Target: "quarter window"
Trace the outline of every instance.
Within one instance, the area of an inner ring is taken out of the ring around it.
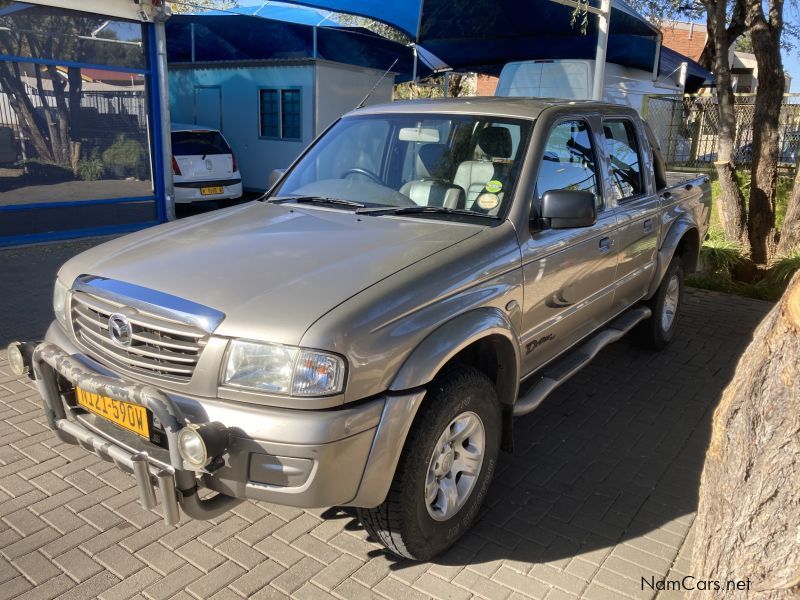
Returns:
[[[292,140],[300,140],[302,136],[302,93],[300,89],[259,89],[259,103],[260,125],[259,135],[263,137]]]
[[[551,132],[546,145],[537,180],[537,192],[540,197],[545,193],[552,190],[561,190],[588,191],[594,193],[598,210],[602,208],[602,197],[597,192],[596,161],[595,154],[591,141],[589,128],[584,121],[574,120],[562,122],[556,125]]]
[[[610,178],[614,196],[616,200],[621,200],[645,193],[641,173],[641,164],[635,130],[632,122],[627,120],[606,120],[604,124],[605,141],[610,163]]]

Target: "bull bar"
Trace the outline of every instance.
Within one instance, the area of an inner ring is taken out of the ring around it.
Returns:
[[[187,422],[179,408],[167,395],[152,386],[126,382],[91,371],[59,347],[49,342],[43,342],[36,346],[30,357],[31,366],[36,384],[44,400],[44,408],[48,424],[63,442],[80,445],[134,476],[141,506],[146,509],[152,509],[157,505],[156,490],[162,507],[162,514],[165,524],[172,526],[177,525],[180,519],[179,505],[190,518],[205,520],[217,517],[244,500],[220,493],[205,499],[199,498],[196,472],[186,468],[178,449],[177,435]],[[170,465],[165,466],[152,460],[146,452],[132,453],[78,423],[68,419],[58,386],[58,375],[62,376],[76,388],[141,406],[151,411],[161,423],[166,434]]]

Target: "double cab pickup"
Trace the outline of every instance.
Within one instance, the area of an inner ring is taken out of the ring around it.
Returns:
[[[19,374],[28,372],[40,389],[48,424],[62,439],[105,457],[135,478],[143,507],[158,507],[168,525],[177,524],[181,511],[191,518],[211,519],[246,499],[302,507],[353,506],[369,533],[397,555],[422,561],[442,552],[472,525],[491,483],[501,449],[513,452],[514,417],[528,413],[608,344],[629,333],[646,348],[661,349],[676,335],[685,274],[694,271],[709,219],[710,191],[706,177],[668,174],[652,134],[634,110],[612,104],[519,98],[474,98],[402,102],[357,109],[338,120],[289,167],[261,199],[122,236],[80,254],[60,268],[54,292],[55,319],[42,342],[16,342],[9,347],[9,359]]]

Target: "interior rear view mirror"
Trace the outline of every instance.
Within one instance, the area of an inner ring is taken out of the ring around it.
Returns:
[[[409,142],[436,143],[440,143],[440,134],[438,129],[433,128],[411,127],[401,128],[399,132],[399,140]]]
[[[561,189],[548,191],[542,197],[540,214],[541,218],[547,220],[551,228],[555,229],[585,227],[593,225],[596,221],[597,215],[596,210],[595,197],[592,192]]]

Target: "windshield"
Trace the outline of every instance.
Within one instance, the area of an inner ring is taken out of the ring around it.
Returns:
[[[273,193],[272,198],[307,197],[324,198],[356,202],[368,208],[385,208],[428,207],[423,211],[404,211],[419,215],[442,214],[453,216],[503,217],[507,209],[522,160],[533,121],[488,116],[379,114],[344,118],[313,146]]]

